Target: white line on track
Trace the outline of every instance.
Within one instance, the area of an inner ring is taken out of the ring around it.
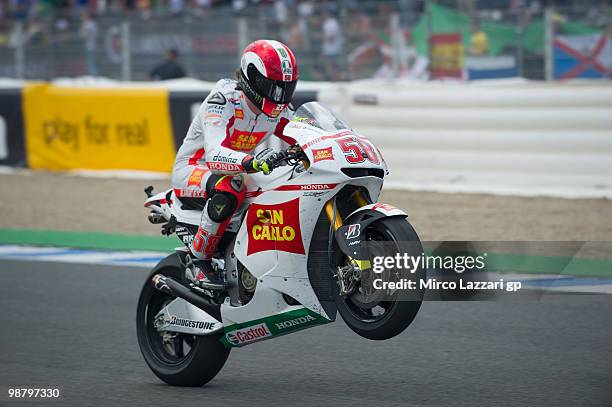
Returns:
[[[57,247],[42,247],[7,245],[0,245],[0,259],[49,262],[127,266],[150,269],[170,253],[151,251],[115,251],[91,250]],[[495,274],[488,275],[490,279],[502,278],[506,281],[520,281],[524,289],[540,289],[548,291],[562,292],[612,294],[612,279],[580,278],[564,275],[507,274]]]

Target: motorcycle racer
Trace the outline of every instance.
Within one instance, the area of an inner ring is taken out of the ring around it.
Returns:
[[[199,229],[189,247],[192,261],[186,272],[187,278],[202,288],[221,290],[225,288],[224,279],[212,268],[211,259],[233,215],[240,206],[246,194],[245,182],[247,174],[261,171],[268,175],[277,159],[277,151],[295,143],[292,139],[283,135],[283,129],[294,114],[289,107],[298,79],[298,68],[293,52],[285,45],[275,40],[258,40],[248,45],[243,52],[239,68],[236,73],[237,80],[225,79],[219,80],[199,109],[176,156],[172,177],[172,183],[175,194],[181,201],[203,206]]]

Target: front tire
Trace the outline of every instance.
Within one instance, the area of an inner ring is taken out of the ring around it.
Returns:
[[[341,316],[350,329],[363,337],[374,340],[384,340],[389,339],[399,334],[409,326],[417,315],[421,305],[424,291],[417,289],[410,292],[409,298],[401,293],[396,294],[395,300],[382,301],[375,303],[365,304],[356,300],[356,292],[345,298],[340,296],[336,296],[336,305]],[[397,253],[407,253],[413,256],[421,256],[422,248],[419,237],[408,221],[399,217],[389,217],[373,223],[366,230],[366,236],[376,236],[386,244],[391,244],[392,248],[385,246],[387,252],[383,255],[393,256]],[[409,277],[416,281],[425,276],[424,270],[420,269]],[[380,307],[383,311],[381,315],[374,315],[374,311]]]
[[[221,334],[200,336],[177,333],[160,333],[153,325],[155,315],[169,302],[175,298],[155,289],[151,281],[152,273],[147,279],[140,293],[137,310],[137,335],[140,349],[147,364],[158,378],[170,385],[179,386],[199,387],[207,383],[215,377],[224,365],[230,353],[230,349],[223,346],[220,340]],[[180,281],[182,277],[182,270],[176,267],[165,267],[155,273],[175,278]]]

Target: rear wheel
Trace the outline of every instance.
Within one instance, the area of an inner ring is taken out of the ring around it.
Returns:
[[[423,289],[410,290],[408,294],[404,291],[397,291],[391,295],[381,290],[374,290],[371,285],[373,279],[377,277],[372,271],[361,273],[361,279],[359,287],[351,294],[346,297],[339,296],[335,299],[338,310],[343,319],[352,330],[363,337],[374,340],[383,340],[391,338],[399,334],[409,326],[416,316],[422,303]],[[396,217],[382,219],[368,226],[365,232],[367,243],[371,256],[394,256],[398,253],[406,253],[413,256],[421,256],[422,247],[418,236],[410,224],[404,218]],[[424,269],[419,269],[414,274],[400,273],[392,280],[398,280],[405,277],[417,282],[418,288],[418,280],[424,277]]]
[[[203,336],[199,336],[173,332],[159,332],[154,326],[154,319],[158,312],[175,298],[155,289],[151,281],[151,274],[142,288],[137,309],[137,333],[139,345],[145,361],[157,377],[168,384],[178,386],[202,386],[214,378],[226,362],[230,349],[224,347],[220,340],[221,334]],[[180,280],[182,272],[178,267],[161,268],[157,273]]]

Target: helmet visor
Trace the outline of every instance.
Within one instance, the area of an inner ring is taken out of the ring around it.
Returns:
[[[297,80],[293,81],[277,81],[271,80],[263,76],[254,66],[249,66],[249,78],[253,78],[253,82],[256,88],[256,91],[264,98],[278,104],[285,104],[290,103],[294,93],[297,84]]]

